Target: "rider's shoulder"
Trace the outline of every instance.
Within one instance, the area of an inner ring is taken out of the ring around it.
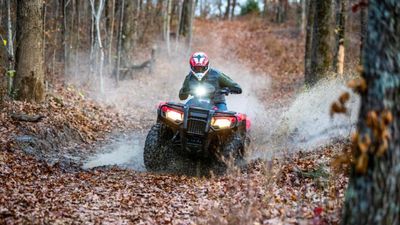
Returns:
[[[190,78],[192,75],[192,73],[190,72],[186,74],[188,75],[185,76],[185,78]]]
[[[224,74],[220,71],[214,68],[210,68],[209,73],[217,75],[221,75]]]
[[[218,69],[214,68],[210,68],[209,71],[210,72],[217,73],[221,73]]]

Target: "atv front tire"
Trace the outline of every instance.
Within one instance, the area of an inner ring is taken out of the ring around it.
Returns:
[[[215,165],[213,170],[218,174],[224,174],[227,170],[228,168],[233,167],[241,167],[245,165],[246,163],[244,156],[245,144],[243,138],[239,133],[235,133],[229,138],[221,149],[219,153],[220,154],[216,156],[216,160]]]
[[[150,130],[146,138],[144,149],[143,158],[144,156],[144,162],[145,166],[148,171],[162,171],[166,169],[166,166],[169,162],[168,157],[170,150],[170,144],[165,136],[166,134],[167,128],[164,124],[158,123],[153,125]]]

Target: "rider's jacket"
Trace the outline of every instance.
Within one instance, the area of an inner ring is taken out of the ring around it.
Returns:
[[[211,84],[217,91],[222,88],[226,87],[230,89],[232,93],[241,94],[242,90],[240,86],[225,74],[214,69],[210,67],[210,69],[200,82],[191,72],[187,75],[179,92],[179,99],[183,100],[187,99],[191,90],[192,89],[197,86],[206,83]],[[215,94],[212,100],[215,104],[220,103],[225,103],[225,94]]]

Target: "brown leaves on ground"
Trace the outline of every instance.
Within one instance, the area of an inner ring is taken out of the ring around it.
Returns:
[[[338,223],[338,216],[343,197],[343,189],[348,181],[342,173],[333,173],[328,161],[339,152],[333,149],[322,149],[316,153],[300,153],[283,162],[276,160],[264,164],[260,162],[252,164],[243,172],[234,172],[224,177],[205,178],[139,173],[129,170],[114,168],[101,168],[73,173],[65,173],[57,166],[49,166],[21,153],[4,151],[0,152],[0,176],[2,181],[0,185],[0,221],[7,224],[22,223],[36,224],[51,223],[114,223],[151,224],[293,224],[305,223],[324,224]]]
[[[104,138],[106,134],[116,130],[134,129],[138,122],[128,117],[123,117],[113,110],[92,100],[85,98],[85,93],[70,86],[56,84],[56,87],[48,95],[44,103],[40,104],[35,104],[17,101],[10,101],[4,102],[4,106],[0,111],[0,145],[5,146],[12,141],[16,136],[23,135],[31,135],[43,139],[48,139],[52,142],[59,143],[59,146],[65,146],[72,142],[92,143]],[[39,115],[43,117],[41,121],[34,123],[14,120],[10,117],[14,114]]]

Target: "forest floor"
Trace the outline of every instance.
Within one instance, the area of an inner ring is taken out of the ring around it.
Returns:
[[[343,168],[332,163],[342,152],[349,150],[345,140],[337,141],[305,151],[300,148],[283,146],[277,150],[285,153],[278,156],[255,157],[244,171],[233,170],[224,176],[207,178],[178,175],[148,173],[144,171],[140,151],[131,152],[131,148],[140,147],[142,140],[137,143],[129,139],[142,139],[154,120],[156,102],[170,98],[175,100],[184,75],[178,76],[173,74],[187,72],[187,59],[178,59],[173,62],[180,63],[185,67],[171,65],[159,59],[157,71],[170,71],[155,78],[144,75],[123,83],[115,95],[111,94],[105,99],[70,84],[55,83],[43,104],[32,104],[7,100],[0,108],[0,224],[28,223],[33,224],[98,223],[111,224],[339,224],[347,177]],[[249,101],[267,107],[286,107],[301,89],[303,82],[303,37],[297,35],[295,26],[266,23],[257,19],[249,19],[234,21],[196,21],[193,50],[205,50],[218,68],[230,72],[239,83],[243,82],[245,87],[254,88],[254,94],[244,96]],[[136,155],[130,161],[116,162],[120,166],[107,166],[103,164],[93,168],[83,166],[111,144],[120,141],[124,143],[122,158],[129,154]],[[271,148],[259,139],[270,138],[261,133],[254,137],[258,154]],[[39,115],[44,116],[37,122],[24,122],[17,119],[20,114]],[[255,116],[273,117],[263,112],[254,112]],[[163,93],[149,96],[153,91]]]

